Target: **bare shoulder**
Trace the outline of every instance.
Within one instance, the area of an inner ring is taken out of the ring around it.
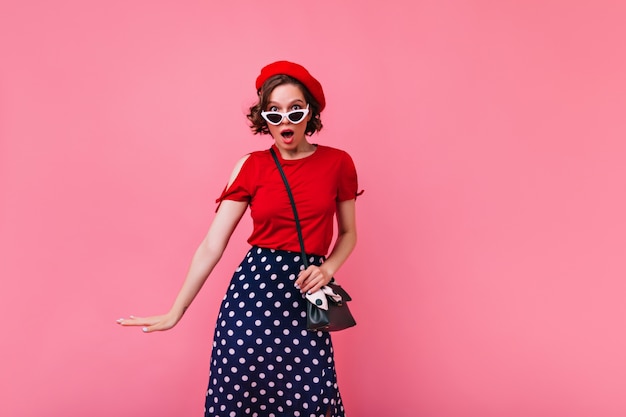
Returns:
[[[245,163],[249,158],[252,154],[248,154],[244,156],[236,163],[228,183],[227,187],[228,187],[232,184],[239,174],[242,168]]]

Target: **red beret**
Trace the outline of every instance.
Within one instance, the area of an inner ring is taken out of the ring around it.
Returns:
[[[273,76],[281,74],[291,76],[299,81],[308,89],[311,94],[320,105],[320,113],[325,107],[325,98],[321,84],[301,65],[287,61],[277,61],[262,68],[260,75],[256,78],[256,89],[259,91],[267,79]]]

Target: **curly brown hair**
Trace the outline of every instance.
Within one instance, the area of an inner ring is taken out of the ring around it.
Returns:
[[[261,111],[263,111],[269,102],[269,97],[274,89],[279,85],[288,84],[292,84],[300,88],[304,96],[305,100],[309,105],[309,111],[312,117],[307,124],[305,132],[309,136],[321,130],[323,126],[320,116],[320,105],[305,86],[296,79],[287,75],[280,74],[269,78],[263,85],[258,93],[259,100],[256,104],[250,107],[250,113],[246,115],[251,122],[250,127],[254,134],[269,134],[268,124],[261,115]]]

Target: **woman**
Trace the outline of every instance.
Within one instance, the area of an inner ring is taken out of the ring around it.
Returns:
[[[285,187],[269,150],[250,153],[237,163],[229,182],[219,199],[217,213],[206,236],[194,255],[185,281],[169,312],[163,315],[142,318],[134,317],[117,320],[122,326],[141,326],[146,333],[172,328],[180,320],[220,258],[232,233],[249,205],[253,222],[253,231],[248,241],[252,247],[234,274],[221,306],[215,330],[204,416],[345,416],[337,383],[330,333],[306,331],[305,295],[326,285],[349,256],[356,244],[355,202],[357,194],[357,176],[351,157],[343,151],[309,142],[308,138],[322,128],[320,113],[326,105],[321,84],[303,67],[287,61],[279,61],[264,67],[256,81],[259,102],[250,108],[248,116],[254,134],[270,134],[274,141],[272,146],[290,183],[300,218],[310,266],[304,271],[293,213]],[[336,214],[338,235],[330,255],[325,260],[333,235],[333,218]]]

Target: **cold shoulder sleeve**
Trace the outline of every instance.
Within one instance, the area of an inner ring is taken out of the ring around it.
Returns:
[[[354,199],[363,193],[363,191],[358,192],[358,181],[356,169],[353,161],[349,154],[345,152],[342,152],[342,158],[339,173],[337,199],[338,202]]]
[[[218,199],[216,199],[217,207],[216,212],[222,201],[227,200],[246,202],[250,203],[253,191],[252,187],[253,185],[251,180],[254,179],[252,155],[249,155],[242,164],[234,179],[232,179],[230,185],[227,184]]]

